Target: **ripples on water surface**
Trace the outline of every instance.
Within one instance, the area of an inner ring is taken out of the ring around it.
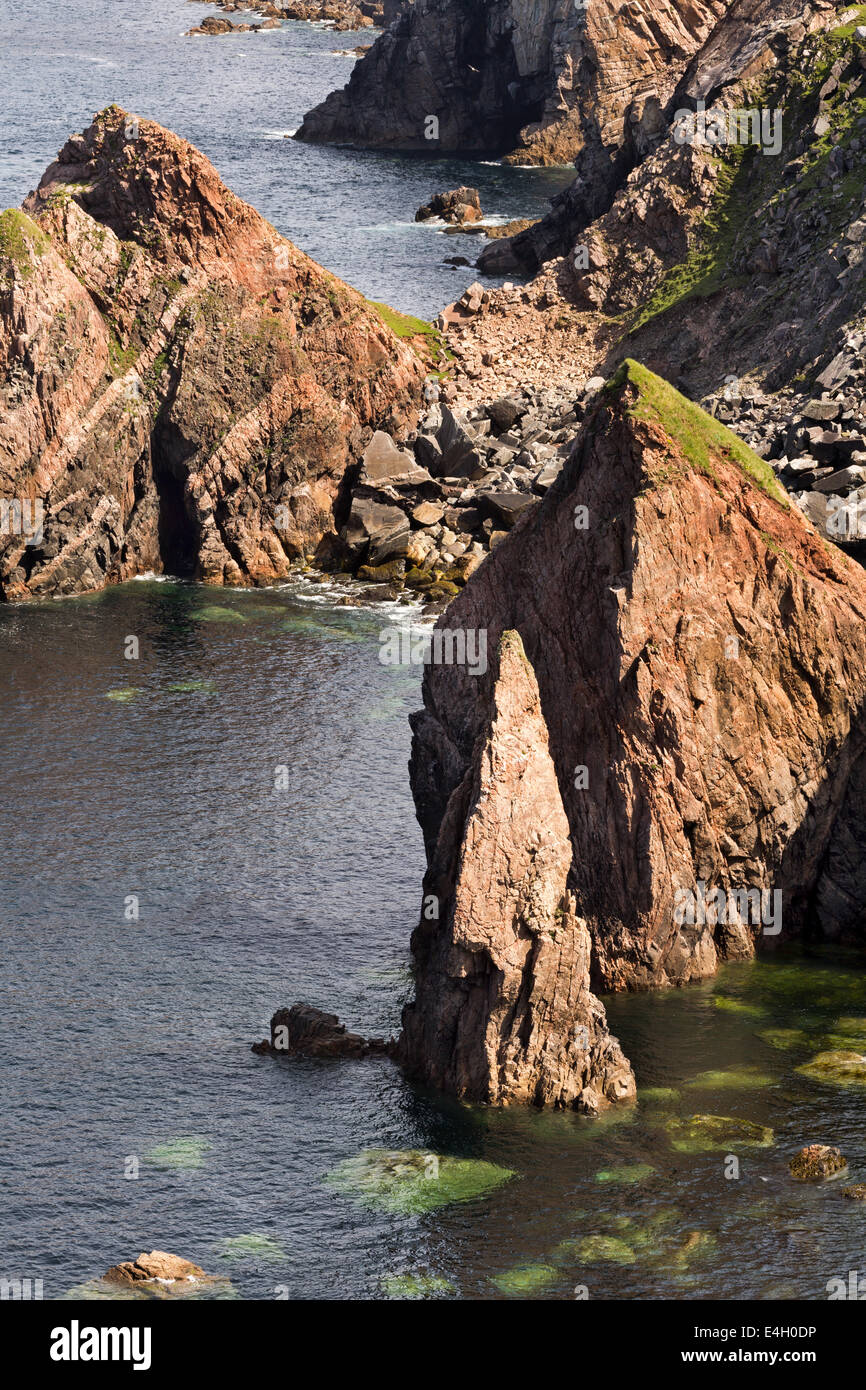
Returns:
[[[228,1274],[241,1297],[379,1297],[389,1293],[570,1298],[580,1283],[596,1298],[824,1298],[826,1281],[861,1265],[866,1209],[841,1197],[840,1186],[798,1187],[786,1175],[788,1155],[809,1140],[838,1143],[851,1160],[851,1180],[865,1181],[864,1092],[823,1086],[796,1073],[842,1016],[866,1016],[866,985],[858,961],[846,968],[807,958],[727,967],[715,981],[679,992],[609,1000],[610,1017],[636,1067],[645,1099],[604,1119],[462,1108],[412,1091],[388,1062],[276,1062],[250,1053],[275,1006],[306,998],[373,1034],[395,1030],[409,987],[408,938],[418,910],[423,854],[407,783],[408,712],[420,702],[417,675],[378,663],[378,633],[392,613],[341,607],[325,587],[247,594],[144,581],[86,599],[0,611],[0,751],[6,771],[1,813],[3,1151],[0,1155],[0,1243],[9,1272],[43,1278],[50,1298],[155,1245]],[[363,290],[404,310],[431,315],[473,277],[440,265],[461,243],[411,224],[415,208],[434,189],[469,180],[497,216],[536,215],[567,174],[309,148],[281,138],[312,104],[348,77],[350,60],[330,52],[357,40],[294,23],[273,34],[183,41],[179,35],[208,11],[176,0],[139,5],[26,1],[4,17],[0,205],[19,203],[68,134],[113,99],[179,131],[212,157],[224,178],[303,248]],[[423,1212],[377,1210],[322,1180],[364,1151],[383,1147],[475,1159],[515,1174],[482,1197]],[[741,1151],[742,1178],[725,1181],[724,1154],[674,1150],[666,1122],[697,1112],[735,1116],[775,1128],[775,1147]],[[140,637],[141,661],[123,660],[124,639]],[[131,894],[141,902],[138,922],[123,918]],[[123,1178],[129,1156],[140,1160],[138,1180]],[[288,768],[286,790],[273,789],[278,765]]]
[[[459,254],[473,261],[485,242],[475,235],[451,236],[413,222],[415,211],[435,191],[467,182],[479,188],[485,213],[499,220],[542,215],[551,196],[572,181],[574,169],[515,169],[477,161],[417,158],[305,146],[283,136],[299,127],[306,111],[350,78],[353,59],[332,52],[371,42],[370,32],[340,33],[293,21],[279,30],[247,35],[190,38],[181,36],[213,10],[186,0],[149,0],[146,5],[120,0],[27,0],[4,9],[0,77],[3,135],[0,150],[0,207],[19,205],[70,134],[87,126],[92,115],[114,101],[187,137],[213,161],[224,180],[305,251],[373,299],[430,318],[476,278],[473,270],[442,265],[445,256]]]
[[[378,663],[378,633],[395,611],[338,606],[332,591],[306,582],[278,592],[236,593],[171,582],[139,581],[95,597],[0,611],[0,700],[5,781],[0,827],[2,842],[4,1129],[2,1243],[8,1265],[43,1279],[52,1298],[144,1248],[169,1248],[230,1277],[241,1297],[374,1296],[414,1289],[486,1298],[525,1294],[566,1299],[583,1283],[593,1297],[824,1298],[826,1281],[862,1262],[866,1210],[841,1196],[840,1183],[811,1189],[787,1178],[786,1158],[808,1140],[838,1143],[851,1161],[851,1181],[866,1179],[863,1091],[825,1087],[795,1072],[843,1018],[866,1016],[866,980],[856,960],[844,969],[817,956],[726,967],[717,980],[681,991],[608,1000],[611,1017],[649,1098],[594,1122],[577,1116],[468,1109],[412,1091],[387,1060],[341,1063],[260,1059],[249,1051],[276,1005],[303,999],[333,1009],[364,1032],[389,1033],[409,990],[407,942],[418,907],[423,852],[407,785],[408,712],[419,703],[417,674]],[[476,1199],[427,1211],[377,1210],[322,1179],[366,1149],[386,1147],[484,1160],[515,1175]],[[775,1147],[740,1150],[741,1179],[724,1180],[724,1153],[677,1152],[665,1123],[694,1112],[735,1116],[775,1128]],[[141,639],[140,661],[123,659],[128,634]],[[123,920],[129,894],[140,898],[140,920]],[[141,1159],[138,1180],[123,1178],[127,1156]],[[288,768],[288,788],[274,790],[275,767]]]

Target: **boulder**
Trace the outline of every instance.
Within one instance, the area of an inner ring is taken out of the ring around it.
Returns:
[[[380,430],[376,430],[364,452],[363,459],[362,478],[371,484],[422,481],[427,477],[425,471],[418,468],[414,455],[408,451],[399,449],[390,435]]]
[[[847,1169],[848,1164],[838,1148],[821,1144],[813,1144],[803,1148],[790,1160],[789,1167],[792,1177],[798,1181],[811,1182],[822,1181],[836,1176]]]
[[[478,494],[478,504],[509,530],[523,514],[538,504],[538,498],[515,491],[509,492],[485,491]]]
[[[355,496],[352,501],[349,520],[341,535],[350,552],[358,563],[365,562],[370,565],[378,565],[391,558],[405,556],[410,536],[410,523],[402,508],[363,497]]]
[[[412,520],[421,527],[433,526],[442,520],[445,510],[444,506],[438,503],[422,502],[412,510]]]
[[[143,1252],[133,1261],[124,1262],[110,1268],[102,1278],[109,1283],[130,1286],[152,1283],[199,1282],[214,1282],[199,1266],[187,1260],[160,1250],[152,1250],[149,1254]]]
[[[345,1024],[340,1023],[337,1015],[326,1013],[310,1005],[299,1003],[279,1010],[271,1017],[271,1039],[254,1045],[252,1050],[260,1054],[299,1055],[324,1058],[345,1057],[357,1058],[387,1052],[388,1046],[383,1039],[366,1039],[357,1034],[348,1032]]]
[[[499,397],[488,404],[487,413],[498,434],[509,431],[525,412],[525,408],[520,401],[510,397]]]
[[[465,186],[456,189],[434,195],[429,202],[418,209],[415,216],[416,223],[437,218],[453,225],[457,224],[477,222],[482,218],[482,212],[479,193],[476,189]]]

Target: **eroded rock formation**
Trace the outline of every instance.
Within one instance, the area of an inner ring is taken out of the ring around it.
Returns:
[[[349,513],[344,481],[377,425],[400,436],[414,423],[425,367],[359,294],[316,265],[224,186],[210,163],[185,141],[114,106],[69,140],[22,211],[0,216],[0,498],[39,500],[45,512],[39,528],[4,525],[0,540],[0,596],[13,599],[94,589],[150,569],[191,574],[212,583],[267,582],[288,573],[290,562],[334,535]]]
[[[305,1056],[330,1058],[343,1057],[359,1058],[373,1054],[383,1054],[389,1051],[389,1045],[384,1039],[365,1039],[361,1035],[349,1032],[336,1015],[324,1012],[310,1005],[297,1003],[291,1007],[277,1010],[271,1019],[270,1038],[252,1046],[252,1050],[261,1055]]]
[[[500,640],[489,713],[461,781],[452,791],[438,830],[425,885],[425,901],[437,903],[437,915],[424,919],[412,937],[417,979],[417,998],[404,1012],[399,1054],[410,1075],[468,1100],[504,1104],[516,1102],[570,1106],[592,1113],[612,1102],[635,1098],[635,1080],[616,1040],[607,1033],[604,1008],[589,990],[590,935],[567,886],[572,855],[568,824],[552,760],[535,677],[516,632],[505,632]]]
[[[306,116],[299,139],[408,150],[513,152],[515,161],[551,164],[578,160],[588,200],[603,199],[617,163],[633,161],[659,133],[659,114],[691,58],[724,12],[726,0],[654,0],[653,6],[616,0],[595,0],[588,5],[566,0],[413,0],[354,69],[349,83]]]
[[[866,743],[866,577],[860,567],[822,539],[789,501],[767,467],[726,430],[645,369],[629,362],[599,396],[560,476],[539,507],[519,520],[479,569],[438,626],[485,632],[491,652],[506,630],[518,631],[538,682],[541,710],[513,726],[521,759],[546,761],[547,743],[571,837],[566,881],[560,855],[549,872],[551,902],[567,886],[566,911],[587,925],[592,941],[590,977],[595,988],[648,988],[710,976],[721,960],[752,956],[756,943],[806,931],[863,939],[866,876],[862,857],[832,851],[855,836]],[[423,924],[416,935],[420,1019],[437,991],[443,999],[439,1025],[424,1023],[427,1074],[453,1086],[446,1043],[453,1036],[461,973],[469,973],[458,936],[448,958],[452,914],[474,942],[493,939],[514,901],[502,886],[495,849],[470,858],[487,808],[479,794],[485,777],[493,808],[506,790],[488,779],[491,710],[527,708],[527,672],[514,661],[481,677],[456,664],[429,665],[424,681],[424,710],[413,719],[412,787],[427,846],[430,888],[447,904],[439,931]],[[405,1044],[411,1056],[419,1029],[409,1012]],[[530,853],[530,813],[524,824],[524,853]]]
[[[608,210],[615,195],[649,206],[651,216],[618,217],[619,234],[628,239],[639,239],[646,229],[656,231],[653,252],[670,258],[677,248],[678,218],[665,212],[663,197],[632,188],[629,173],[669,141],[670,122],[680,109],[695,109],[698,101],[736,106],[755,89],[760,80],[795,53],[806,34],[833,24],[837,8],[827,0],[724,0],[715,6],[712,21],[703,5],[698,16],[691,5],[673,4],[683,25],[700,39],[688,53],[663,31],[661,37],[669,65],[663,77],[651,77],[643,60],[644,24],[656,25],[657,7],[644,6],[640,22],[636,20],[637,46],[630,51],[630,66],[650,88],[642,110],[621,90],[619,68],[612,68],[612,101],[607,119],[601,123],[598,142],[587,141],[576,157],[577,180],[553,200],[550,213],[518,236],[483,249],[478,266],[488,273],[535,273],[541,265],[567,252],[581,232]],[[682,182],[675,171],[664,174],[669,190],[679,200]],[[682,190],[689,198],[695,190],[686,182]],[[616,285],[615,266],[604,263]],[[708,180],[701,191],[706,198],[712,181]],[[616,100],[622,101],[622,113],[617,114]],[[627,14],[632,7],[625,5],[618,15]]]

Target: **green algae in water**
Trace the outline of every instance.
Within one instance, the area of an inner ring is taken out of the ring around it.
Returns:
[[[558,1271],[550,1264],[530,1264],[516,1267],[492,1277],[491,1281],[499,1291],[509,1296],[524,1298],[548,1288],[558,1278]]]
[[[286,630],[303,635],[307,634],[322,638],[330,638],[344,641],[361,642],[366,640],[365,636],[357,631],[320,622],[304,617],[292,617],[281,620],[280,626]]]
[[[485,1195],[513,1177],[513,1171],[483,1160],[464,1159],[418,1151],[398,1151],[370,1149],[338,1165],[324,1180],[329,1186],[365,1204],[398,1214],[423,1213],[451,1203],[471,1200]]]
[[[638,1089],[638,1101],[656,1104],[674,1104],[680,1099],[680,1091],[673,1087],[650,1087]]]
[[[204,1155],[212,1146],[207,1139],[197,1136],[179,1136],[154,1147],[144,1154],[144,1161],[159,1167],[186,1170],[198,1169],[203,1165]]]
[[[657,1253],[660,1241],[665,1240],[667,1231],[681,1218],[677,1208],[662,1208],[652,1213],[639,1217],[617,1212],[577,1211],[571,1214],[576,1220],[590,1222],[599,1228],[590,1235],[569,1239],[557,1245],[550,1257],[560,1263],[578,1264],[589,1263],[608,1263],[625,1266],[633,1265]]]
[[[418,1300],[456,1295],[457,1291],[454,1285],[446,1278],[432,1275],[412,1274],[385,1275],[380,1281],[379,1288],[388,1299],[411,1300]]]
[[[756,1035],[770,1046],[778,1050],[792,1050],[800,1047],[809,1046],[811,1040],[809,1034],[800,1029],[770,1028],[760,1032]]]
[[[636,1264],[638,1260],[638,1251],[620,1236],[597,1234],[566,1243],[556,1248],[560,1256],[564,1253],[564,1247],[567,1246],[570,1254],[582,1263],[592,1264],[597,1263],[610,1263],[622,1266],[628,1266]]]
[[[656,1170],[652,1165],[644,1163],[629,1165],[622,1165],[599,1171],[595,1175],[594,1182],[626,1185],[641,1183],[654,1174]]]
[[[168,693],[184,694],[201,693],[211,695],[216,693],[216,686],[212,680],[190,680],[172,683],[167,686]]]
[[[269,1262],[285,1262],[288,1258],[284,1250],[270,1237],[259,1233],[250,1233],[227,1238],[213,1248],[221,1258],[232,1260],[257,1260]]]
[[[209,606],[204,608],[193,610],[191,614],[192,618],[206,622],[242,622],[246,620],[242,614],[230,608],[218,606]]]
[[[798,1073],[823,1083],[841,1087],[866,1087],[866,1055],[850,1050],[839,1050],[819,1053],[809,1062],[795,1069]]]
[[[728,1151],[738,1147],[769,1147],[775,1142],[772,1129],[752,1122],[731,1117],[697,1114],[686,1118],[674,1117],[665,1122],[672,1146],[676,1151],[691,1154],[718,1151]]]
[[[712,1070],[701,1073],[684,1084],[691,1089],[732,1089],[736,1090],[759,1089],[777,1084],[773,1077],[761,1072],[756,1068],[745,1068],[726,1070]]]
[[[121,703],[128,703],[136,699],[142,692],[142,688],[132,687],[116,688],[106,692],[105,697],[110,700]]]
[[[656,1263],[661,1267],[677,1269],[688,1269],[692,1263],[701,1261],[716,1255],[718,1247],[716,1238],[707,1231],[691,1231],[682,1244],[662,1254]]]
[[[714,997],[713,1002],[715,1008],[722,1011],[747,1017],[761,1019],[766,1017],[765,1009],[755,1004],[726,996],[719,995]]]

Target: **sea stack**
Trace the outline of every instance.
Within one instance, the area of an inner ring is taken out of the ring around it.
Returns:
[[[538,509],[517,521],[438,624],[484,634],[499,658],[483,676],[455,663],[429,665],[424,680],[424,709],[413,717],[412,788],[429,855],[425,894],[440,905],[439,920],[423,920],[413,939],[418,995],[404,1016],[403,1052],[411,1072],[462,1096],[581,1103],[582,1088],[629,1095],[631,1078],[618,1052],[601,1043],[604,1015],[588,989],[644,989],[711,977],[721,960],[749,958],[761,943],[807,933],[863,941],[866,865],[850,853],[865,792],[866,574],[827,542],[786,498],[768,467],[725,428],[637,363],[627,361],[599,395],[564,470]],[[589,1030],[588,1055],[577,1056],[568,1035],[567,1022]]]

